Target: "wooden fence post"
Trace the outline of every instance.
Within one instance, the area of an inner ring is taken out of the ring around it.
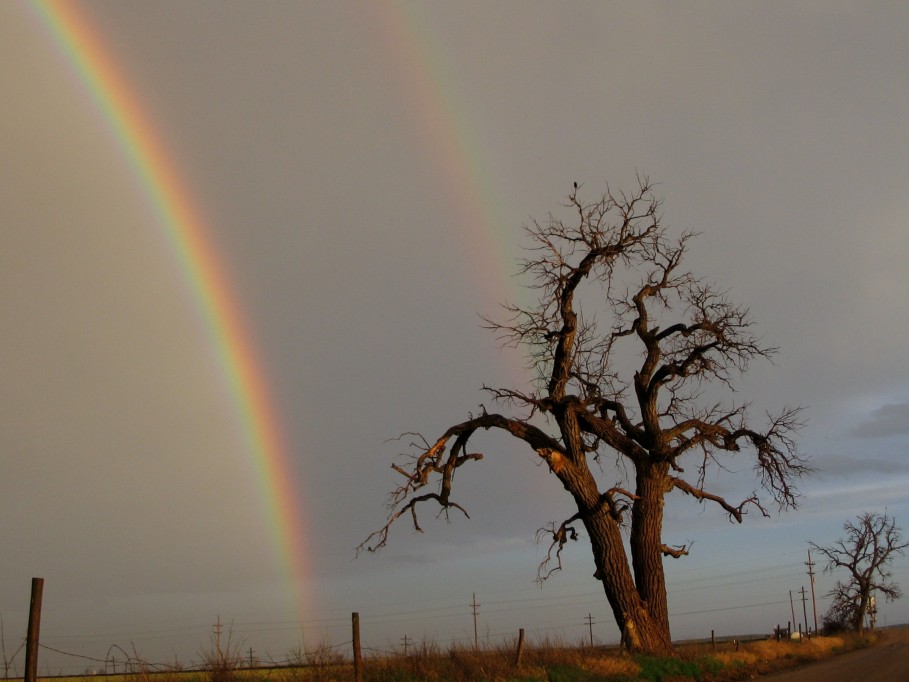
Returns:
[[[36,682],[37,674],[37,664],[39,641],[41,607],[44,578],[32,578],[30,606],[26,642],[26,658],[24,682]]]
[[[523,650],[524,640],[524,628],[520,628],[519,632],[516,655],[515,662],[515,668],[520,667],[521,659]]]
[[[356,682],[362,682],[363,678],[363,669],[361,649],[359,623],[359,612],[353,612],[352,617],[353,658],[354,668],[354,674]]]

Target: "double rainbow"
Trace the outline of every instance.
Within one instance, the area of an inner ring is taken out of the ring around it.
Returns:
[[[303,584],[308,573],[304,516],[294,482],[293,469],[257,352],[217,250],[159,134],[111,55],[76,3],[51,0],[32,0],[32,7],[114,135],[156,213],[159,224],[181,266],[208,329],[242,423],[256,473],[258,490],[265,503],[274,545],[288,578],[295,588],[300,614],[306,613]],[[374,11],[375,29],[402,80],[402,91],[409,100],[413,121],[436,174],[465,233],[464,238],[476,246],[473,263],[486,287],[486,295],[492,302],[512,301],[522,293],[506,274],[514,269],[502,238],[502,215],[493,184],[483,169],[489,168],[470,128],[469,121],[432,38],[432,33],[417,4],[393,0],[383,5],[367,5],[364,9]]]

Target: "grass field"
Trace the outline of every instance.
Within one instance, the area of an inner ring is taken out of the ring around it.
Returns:
[[[875,643],[880,635],[876,633],[859,638],[853,635],[814,638],[802,642],[769,640],[739,643],[681,645],[675,658],[630,656],[618,650],[566,645],[557,642],[528,646],[523,650],[520,665],[516,665],[515,647],[478,650],[470,648],[443,649],[431,643],[416,644],[408,655],[385,656],[364,659],[363,679],[367,682],[399,682],[436,681],[471,682],[477,680],[493,682],[629,682],[644,680],[651,682],[679,682],[685,680],[708,682],[731,682],[781,670]],[[336,655],[298,667],[245,669],[227,662],[213,670],[176,672],[139,671],[128,674],[38,679],[77,682],[126,682],[349,682],[355,679],[352,664]]]

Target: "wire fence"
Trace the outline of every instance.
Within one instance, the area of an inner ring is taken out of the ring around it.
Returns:
[[[58,658],[53,667],[55,675],[49,670],[41,677],[63,677],[89,674],[102,676],[123,674],[210,671],[219,663],[229,663],[232,667],[261,670],[312,666],[349,660],[352,644],[350,639],[335,643],[322,643],[313,648],[295,647],[283,656],[255,656],[251,647],[245,657],[236,644],[229,642],[224,652],[213,646],[207,651],[201,650],[197,660],[186,663],[157,661],[142,657],[133,645],[130,651],[115,643],[108,645],[107,654],[101,657],[83,652],[88,647],[97,648],[97,643],[107,637],[124,640],[107,634],[51,638],[82,645],[74,647],[39,643],[40,650],[53,653]],[[452,617],[461,619],[471,617],[468,604],[451,604],[433,608],[383,611],[363,618],[363,623],[375,630],[380,630],[390,624]],[[486,613],[509,613],[551,608],[555,604],[562,606],[580,605],[589,606],[592,599],[603,599],[599,593],[580,593],[573,595],[532,599],[502,599],[485,601]],[[259,620],[233,624],[249,635],[302,629],[300,622]],[[789,600],[776,600],[670,613],[673,618],[758,608],[789,606]],[[200,625],[130,632],[141,639],[159,636],[175,637],[182,633],[198,638],[206,634],[211,638],[211,626]],[[554,622],[526,629],[527,634],[542,641],[554,633],[564,633],[566,628],[583,626],[582,618],[569,622]],[[25,642],[23,638],[12,653],[7,655],[4,641],[3,653],[4,679],[20,678],[19,669]],[[406,652],[408,642],[405,636],[403,646],[370,644],[362,647],[363,654],[373,657],[394,657]],[[447,638],[432,638],[431,647],[473,646],[472,637],[464,635]],[[485,646],[514,639],[518,635],[516,630],[485,632],[483,639]],[[331,618],[309,622],[309,626],[338,626],[346,618]],[[427,642],[409,641],[412,647],[427,646]],[[618,643],[599,641],[601,645]],[[577,636],[579,642],[587,637]]]

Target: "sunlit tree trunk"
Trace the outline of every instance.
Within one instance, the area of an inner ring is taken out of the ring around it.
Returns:
[[[621,526],[609,506],[605,504],[583,457],[573,462],[567,461],[555,466],[554,471],[578,504],[578,514],[590,538],[595,567],[594,577],[601,582],[626,648],[633,652],[673,654],[665,593],[665,582],[660,547],[663,501],[668,469],[664,464],[649,467],[650,476],[639,477],[636,503],[632,517],[632,552],[634,572],[630,566],[623,541]],[[563,425],[563,433],[570,430],[572,422],[569,418]],[[656,550],[651,552],[648,545],[652,545]]]
[[[668,464],[664,462],[654,463],[647,462],[640,465],[636,474],[636,498],[632,508],[630,544],[635,581],[638,593],[645,605],[655,626],[669,633],[668,609],[662,547],[662,531],[665,494],[668,490]]]
[[[615,619],[621,630],[623,643],[629,651],[654,653],[668,655],[672,653],[672,646],[668,620],[653,614],[649,603],[642,598],[639,585],[635,583],[622,542],[621,530],[615,521],[600,515],[589,520],[585,525],[590,537],[596,568],[594,576],[601,582]]]

